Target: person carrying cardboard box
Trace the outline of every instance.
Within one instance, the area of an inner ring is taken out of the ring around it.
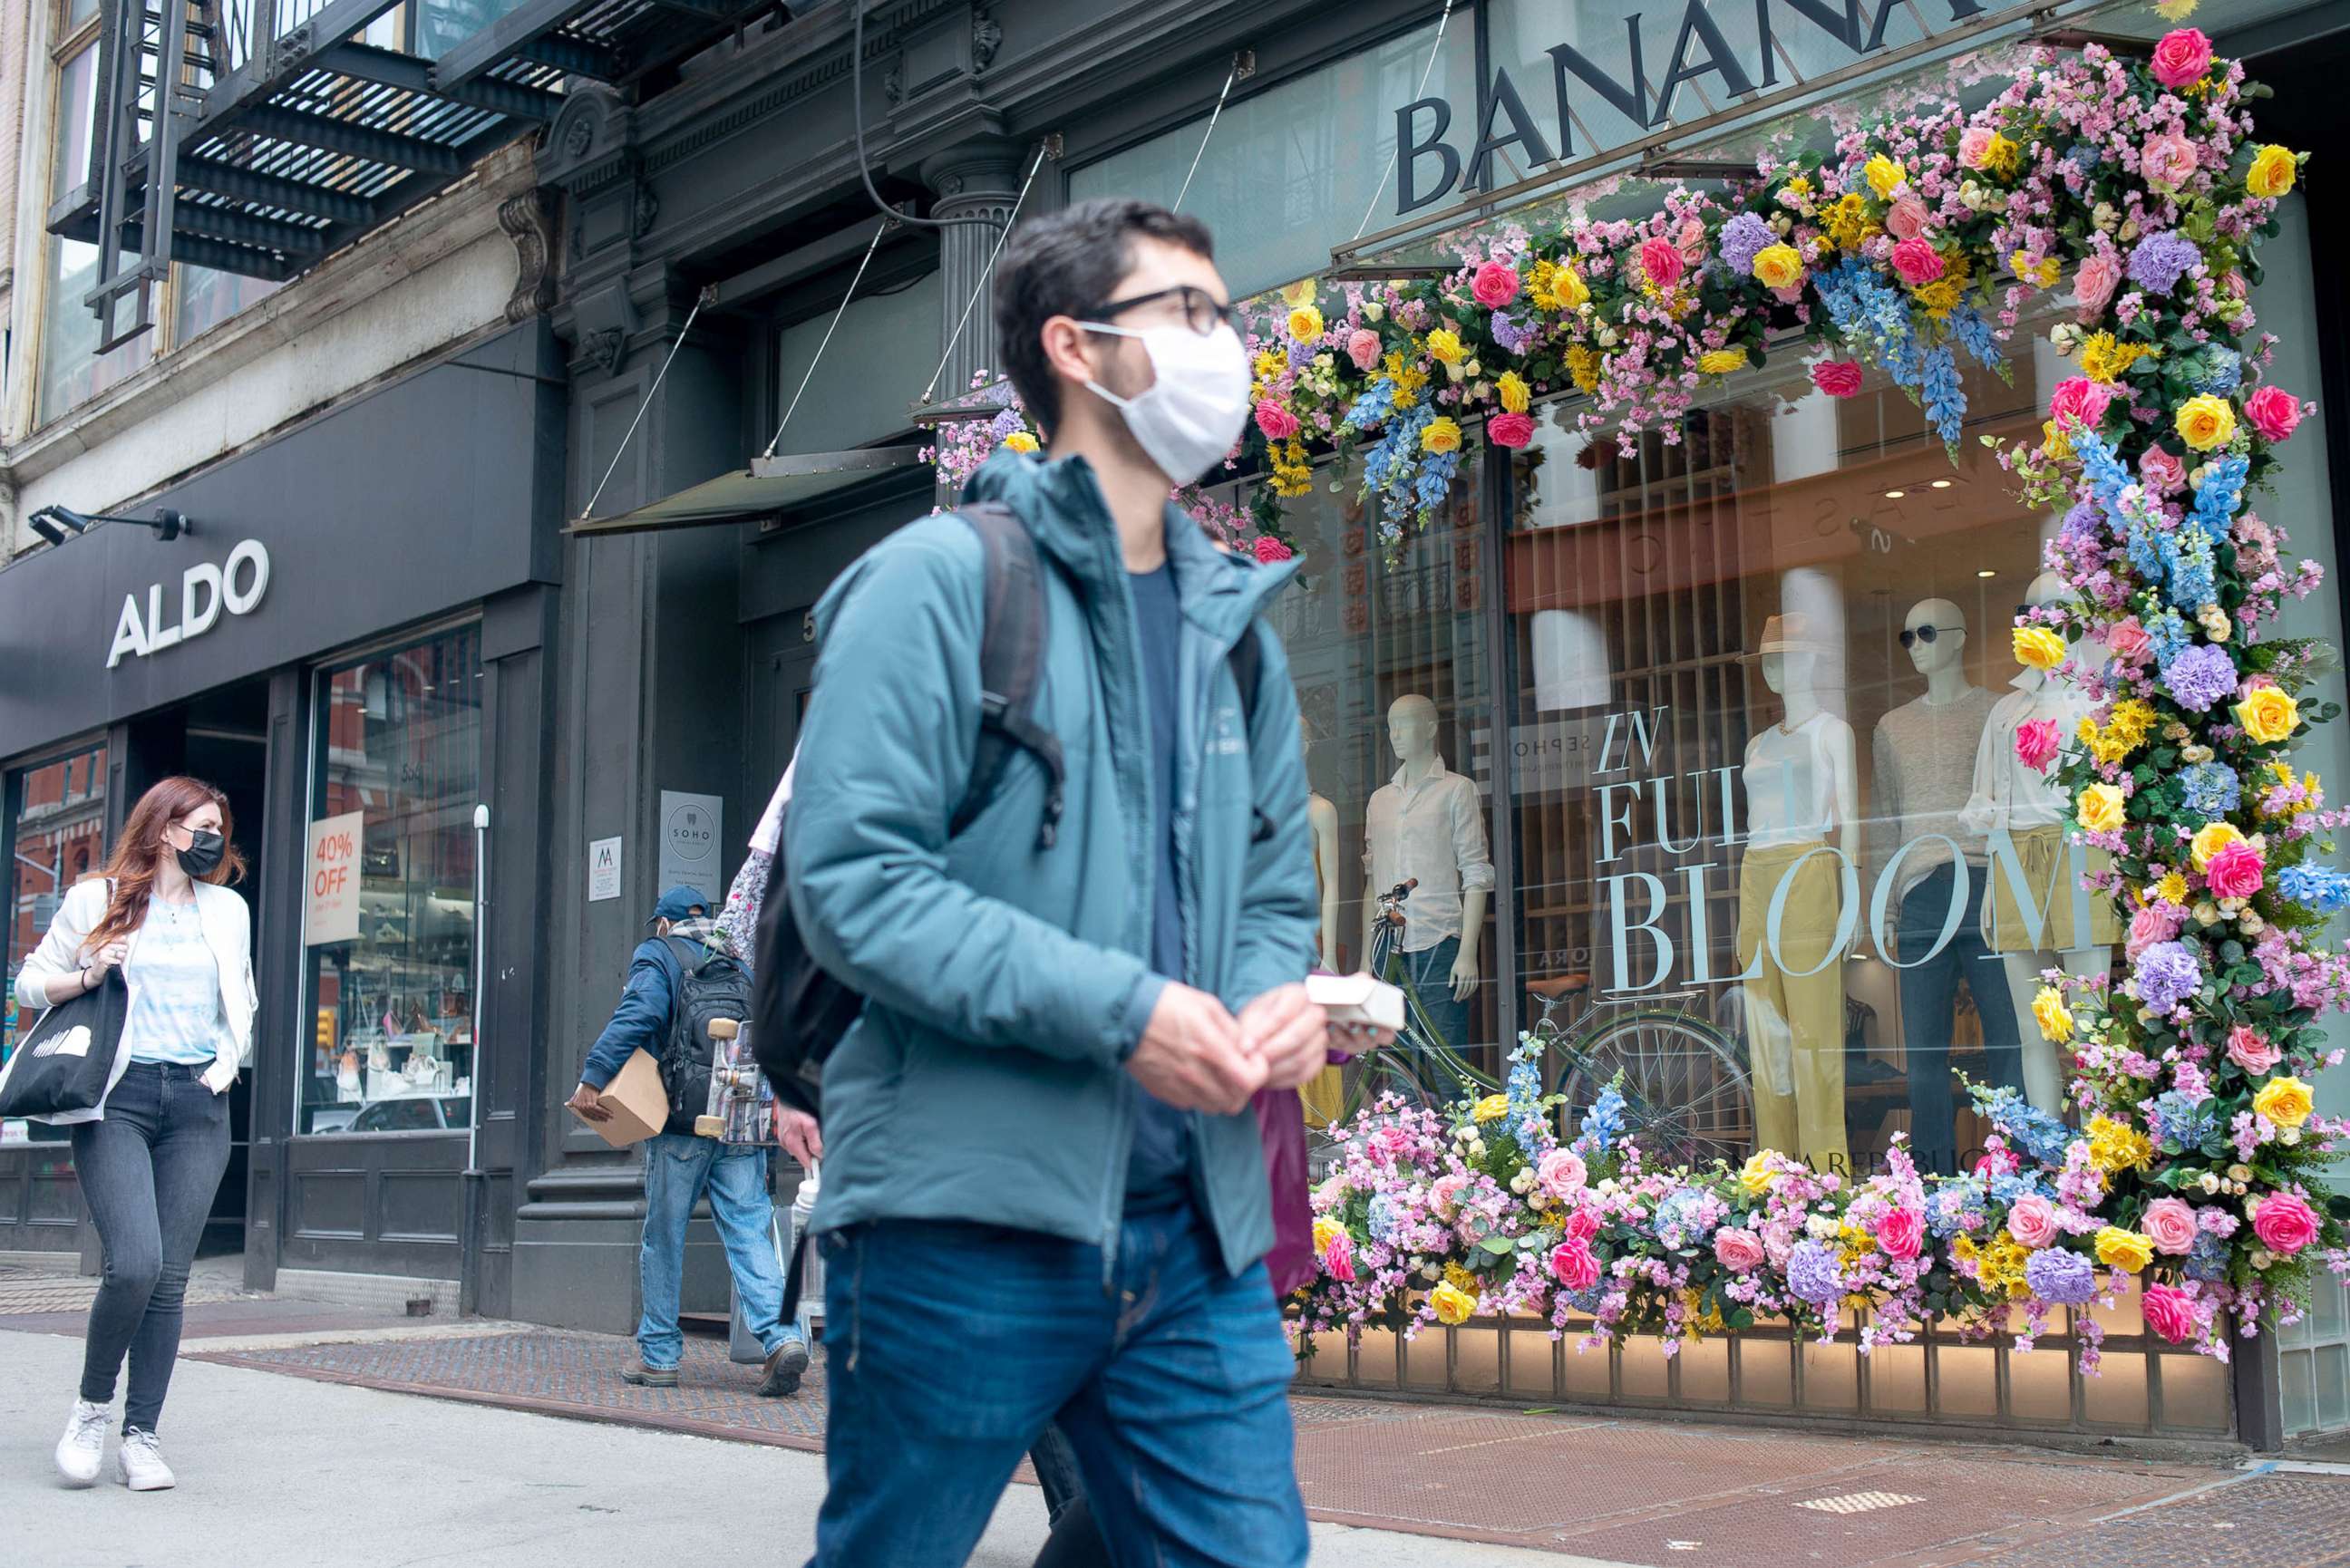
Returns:
[[[681,886],[662,894],[649,922],[656,934],[637,948],[620,1002],[589,1054],[567,1106],[590,1124],[608,1124],[616,1118],[603,1094],[639,1050],[659,1062],[671,1108],[660,1130],[645,1141],[646,1210],[640,1257],[641,1315],[637,1334],[639,1355],[619,1373],[631,1385],[676,1387],[682,1344],[678,1320],[687,1227],[696,1200],[706,1192],[747,1325],[766,1353],[759,1394],[773,1397],[795,1393],[811,1357],[797,1326],[783,1319],[784,1276],[775,1245],[766,1149],[694,1136],[693,1117],[706,1102],[711,1044],[705,1033],[707,1015],[726,1013],[732,997],[714,994],[730,985],[747,996],[747,978],[715,929],[701,892]],[[733,1001],[732,1016],[742,1017],[740,1001]]]

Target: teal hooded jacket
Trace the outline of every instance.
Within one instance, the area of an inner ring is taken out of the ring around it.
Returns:
[[[1295,697],[1280,642],[1256,618],[1295,570],[1220,551],[1181,509],[1167,508],[1168,548],[1181,612],[1175,830],[1186,974],[1159,977],[1147,964],[1157,870],[1150,722],[1121,542],[1088,463],[999,452],[970,481],[964,499],[1004,504],[1030,527],[1045,566],[1048,626],[1036,713],[1066,754],[1066,815],[1052,847],[1038,846],[1047,775],[1035,757],[1015,751],[997,789],[964,833],[949,834],[970,782],[979,729],[983,560],[977,535],[958,517],[938,514],[904,527],[859,559],[817,606],[820,658],[784,830],[794,911],[816,961],[868,1001],[827,1065],[819,1231],[892,1218],[993,1224],[1101,1245],[1113,1261],[1140,1087],[1123,1066],[1170,978],[1242,1006],[1310,972],[1318,910]],[[1189,1114],[1203,1203],[1232,1274],[1257,1262],[1274,1240],[1260,1132],[1253,1110],[1235,1116]],[[1246,718],[1228,655],[1244,635],[1260,639],[1260,693]]]

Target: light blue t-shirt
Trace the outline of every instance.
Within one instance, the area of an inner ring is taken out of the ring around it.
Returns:
[[[194,904],[177,905],[151,898],[143,925],[131,944],[125,972],[130,997],[124,1029],[130,1042],[130,1061],[196,1064],[210,1061],[229,1048],[229,1032],[215,957],[203,937],[200,912]]]

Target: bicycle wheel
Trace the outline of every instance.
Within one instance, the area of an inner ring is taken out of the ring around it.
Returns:
[[[1647,1162],[1669,1166],[1702,1166],[1720,1159],[1734,1165],[1745,1159],[1754,1147],[1753,1100],[1749,1075],[1728,1039],[1694,1019],[1676,1013],[1632,1013],[1607,1020],[1564,1045],[1559,1091],[1566,1096],[1563,1115],[1577,1119],[1609,1085],[1617,1084],[1625,1100],[1627,1132],[1638,1145]]]

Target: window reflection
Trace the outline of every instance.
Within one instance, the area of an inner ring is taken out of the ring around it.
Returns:
[[[18,1038],[37,1020],[37,1012],[16,1004],[13,980],[51,925],[66,890],[103,866],[105,845],[104,747],[93,746],[18,773],[8,875],[8,919],[5,954],[7,988],[0,1012],[0,1062],[5,1062]],[[70,1129],[35,1123],[0,1124],[0,1141],[65,1141]]]

